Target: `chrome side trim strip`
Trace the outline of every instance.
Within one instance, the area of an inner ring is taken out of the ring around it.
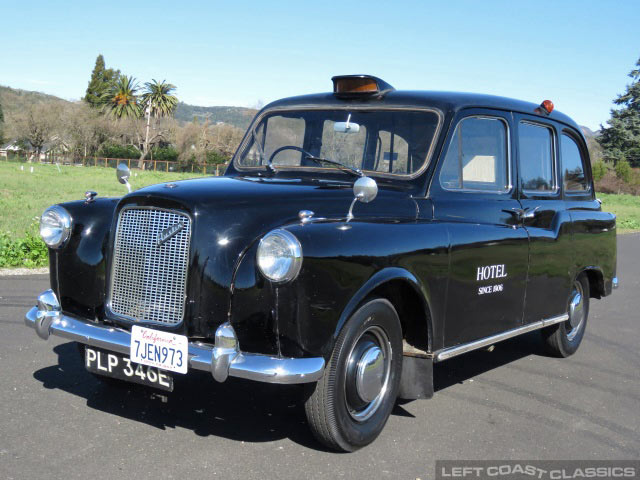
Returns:
[[[539,321],[481,339],[441,350],[435,354],[435,361],[437,362],[449,359],[467,352],[482,348],[519,335],[535,330],[566,321],[569,319],[568,313],[553,317]]]
[[[229,349],[219,340],[220,335],[216,335],[216,346],[193,342],[188,344],[190,368],[210,372],[216,380],[223,381],[230,376],[269,383],[284,384],[296,384],[318,381],[324,374],[325,361],[323,357],[303,358],[275,357],[266,355],[247,353],[234,349]],[[24,320],[27,326],[36,330],[39,336],[46,340],[51,334],[81,343],[127,355],[129,355],[131,341],[129,332],[125,330],[91,323],[85,320],[62,314],[59,310],[43,311],[36,306],[26,313]],[[227,350],[233,350],[233,356],[228,356]]]

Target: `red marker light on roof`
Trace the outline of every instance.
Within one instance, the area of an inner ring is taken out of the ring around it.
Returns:
[[[544,100],[540,105],[540,106],[536,108],[536,112],[542,114],[548,115],[553,111],[554,107],[554,105],[552,101],[548,100]]]

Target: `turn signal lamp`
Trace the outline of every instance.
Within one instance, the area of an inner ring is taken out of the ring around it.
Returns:
[[[383,94],[394,89],[391,85],[376,77],[368,75],[343,75],[332,77],[333,85],[333,92],[336,97],[350,98]]]

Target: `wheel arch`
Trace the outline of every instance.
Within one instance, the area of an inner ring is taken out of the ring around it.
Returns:
[[[341,314],[333,336],[334,343],[347,320],[368,297],[375,296],[385,298],[390,301],[398,313],[403,331],[403,338],[411,345],[427,352],[432,350],[433,326],[428,292],[424,285],[408,270],[397,267],[389,267],[376,272],[352,297]]]
[[[605,295],[605,291],[604,274],[601,268],[597,266],[588,266],[579,270],[576,278],[583,274],[587,277],[588,283],[589,283],[590,297],[598,299]]]

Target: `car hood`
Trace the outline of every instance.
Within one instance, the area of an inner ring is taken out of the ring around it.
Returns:
[[[157,207],[184,211],[193,219],[187,290],[188,294],[187,317],[192,319],[189,334],[196,336],[205,332],[211,332],[226,319],[235,270],[246,251],[268,231],[298,221],[298,211],[312,210],[315,218],[344,220],[353,199],[352,182],[244,177],[213,177],[167,183],[143,188],[123,197],[116,210],[115,215],[125,206]],[[406,191],[381,187],[377,198],[368,204],[358,203],[354,208],[355,220],[368,219],[379,221],[416,218],[416,205]]]

